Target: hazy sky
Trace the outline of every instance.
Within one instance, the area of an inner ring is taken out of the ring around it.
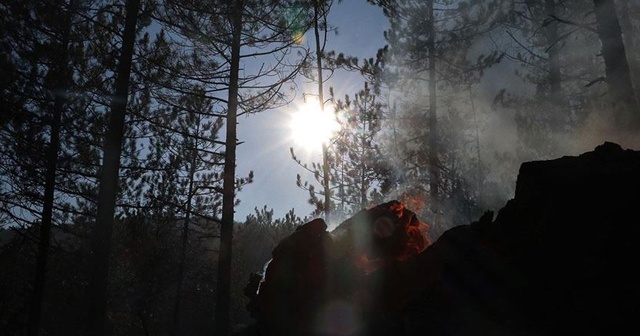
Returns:
[[[299,216],[305,216],[314,209],[307,203],[308,192],[296,187],[296,174],[304,174],[303,170],[291,157],[289,148],[293,146],[299,156],[308,163],[321,161],[321,151],[309,152],[301,148],[297,148],[292,139],[289,126],[291,115],[295,110],[295,103],[279,109],[266,111],[259,114],[239,118],[238,137],[243,144],[238,147],[237,176],[245,176],[252,169],[255,175],[254,182],[244,187],[238,196],[242,203],[236,208],[236,221],[243,221],[255,207],[261,208],[265,205],[274,209],[276,218],[282,217],[289,209],[294,208]],[[345,0],[333,5],[329,20],[330,25],[337,27],[339,35],[329,34],[328,49],[363,58],[374,57],[378,49],[384,46],[383,32],[387,28],[388,23],[380,8],[369,4],[364,0]],[[325,88],[328,96],[328,87],[333,86],[337,95],[341,97],[347,94],[351,95],[361,89],[364,83],[363,79],[358,73],[350,74],[343,71],[335,76]],[[298,83],[300,90],[310,94],[317,93],[316,87],[311,83],[305,83],[302,78]],[[302,101],[302,92],[298,93],[297,102]],[[309,39],[304,43],[313,44],[313,40]]]

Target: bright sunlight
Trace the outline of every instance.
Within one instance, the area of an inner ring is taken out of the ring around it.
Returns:
[[[325,110],[321,111],[317,101],[308,101],[298,107],[292,115],[290,126],[294,142],[308,151],[314,151],[320,149],[323,143],[329,140],[333,134],[338,130],[338,124],[335,119],[333,111],[329,106],[325,106]]]

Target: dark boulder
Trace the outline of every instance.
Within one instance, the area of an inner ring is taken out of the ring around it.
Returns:
[[[594,150],[576,157],[565,157],[548,161],[527,162],[521,165],[514,199],[510,200],[493,221],[488,213],[476,223],[451,229],[422,254],[401,266],[407,269],[420,269],[418,273],[405,272],[417,290],[409,296],[403,314],[406,335],[535,335],[574,334],[585,335],[640,334],[640,325],[636,320],[640,315],[640,279],[637,268],[640,257],[640,244],[636,241],[640,236],[640,152],[624,150],[614,143],[605,143]],[[386,278],[389,286],[404,280],[391,275]]]

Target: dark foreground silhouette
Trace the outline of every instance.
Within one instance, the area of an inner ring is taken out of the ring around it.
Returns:
[[[599,335],[640,334],[640,276],[638,270],[640,227],[640,152],[625,150],[613,143],[604,143],[593,151],[574,157],[524,163],[520,168],[515,195],[499,212],[495,219],[493,213],[487,212],[477,222],[449,229],[430,247],[423,233],[424,224],[398,202],[390,202],[358,214],[329,234],[323,220],[315,220],[301,227],[277,246],[257,295],[258,277],[246,289],[252,299],[248,307],[257,322],[241,333],[249,335]]]

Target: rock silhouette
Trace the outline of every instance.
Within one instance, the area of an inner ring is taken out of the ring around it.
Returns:
[[[363,271],[351,257],[335,251],[337,238],[326,230],[324,223],[316,220],[304,226],[296,238],[288,237],[274,251],[272,264],[279,262],[277,269],[269,267],[263,286],[272,286],[267,295],[259,292],[253,307],[257,323],[249,332],[262,335],[289,334],[325,335],[589,335],[640,334],[640,277],[637,269],[640,247],[637,241],[640,236],[640,152],[622,149],[619,145],[607,142],[579,156],[523,163],[520,168],[515,195],[496,215],[488,211],[476,222],[450,229],[422,252],[403,259],[388,258],[373,270]],[[293,259],[297,262],[281,262]]]

